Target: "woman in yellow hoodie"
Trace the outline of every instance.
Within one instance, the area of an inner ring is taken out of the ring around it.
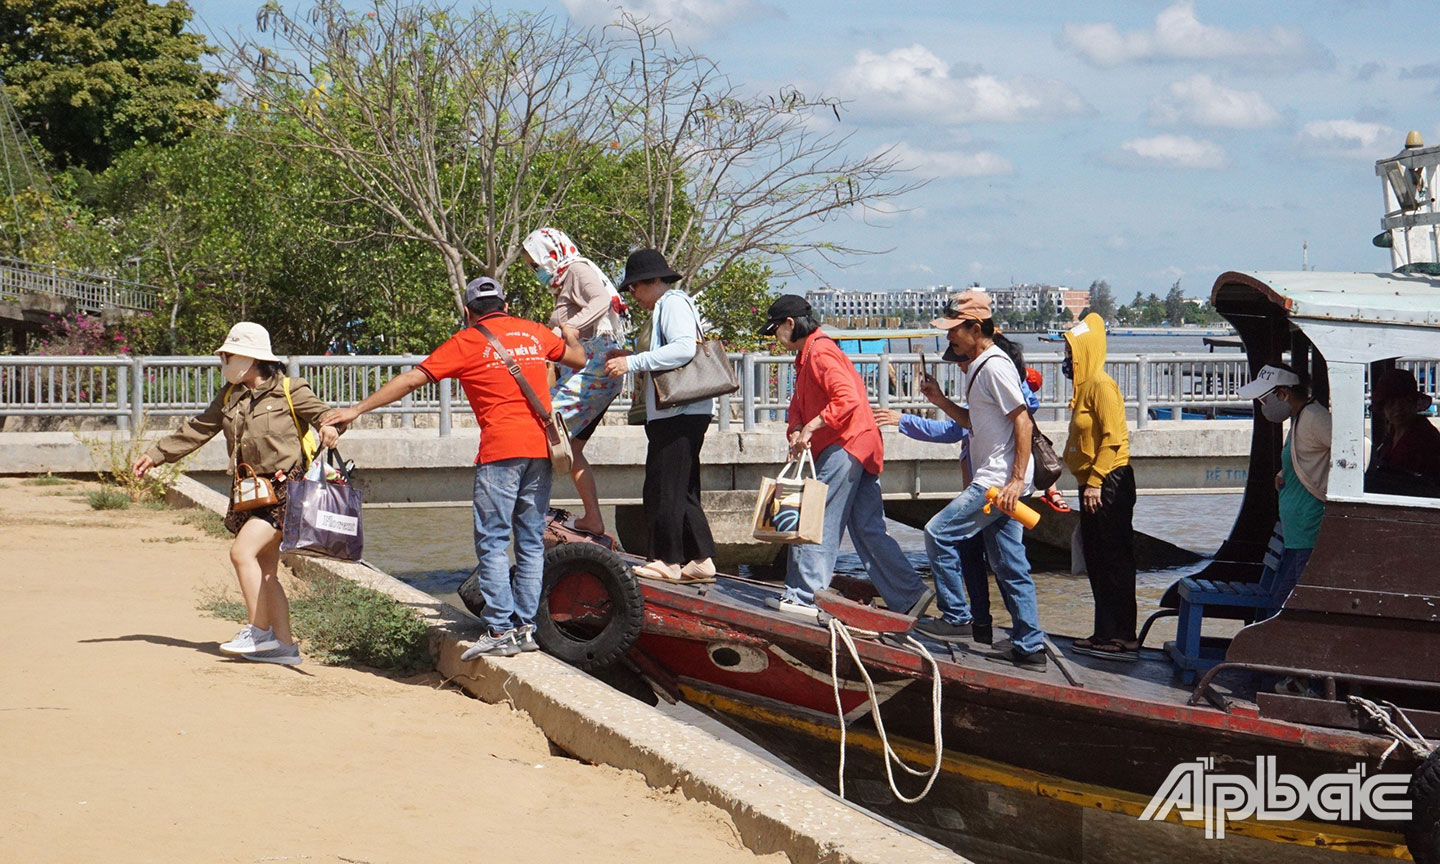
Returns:
[[[1064,457],[1081,490],[1080,532],[1086,566],[1094,598],[1094,633],[1073,643],[1078,652],[1107,659],[1137,660],[1135,581],[1132,520],[1137,488],[1129,461],[1128,431],[1123,397],[1116,382],[1105,372],[1106,342],[1103,318],[1093,312],[1066,333],[1066,359],[1061,371],[1073,380],[1074,394],[1070,403],[1071,415]]]

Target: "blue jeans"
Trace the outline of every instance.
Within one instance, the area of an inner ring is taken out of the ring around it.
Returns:
[[[551,493],[552,468],[547,458],[512,458],[476,465],[473,495],[474,517],[474,541],[478,563],[475,573],[485,604],[482,619],[492,634],[498,635],[519,626],[533,624],[537,613],[543,579],[544,551],[543,531]],[[507,553],[513,533],[515,567],[513,578]]]
[[[886,528],[878,475],[867,473],[856,458],[838,444],[826,448],[816,456],[817,477],[827,488],[822,544],[792,544],[789,549],[785,597],[792,601],[813,606],[815,592],[828,587],[834,575],[834,567],[843,533],[848,529],[854,546],[872,582],[891,610],[904,611],[918,601],[926,586]]]
[[[1033,653],[1043,649],[1044,633],[1039,629],[1036,593],[1023,545],[1023,527],[993,506],[989,515],[983,512],[986,488],[972,484],[925,525],[926,546],[934,576],[938,601],[944,620],[955,625],[971,621],[970,608],[963,589],[965,583],[964,542],[977,535],[983,535],[986,554],[1013,624],[1012,639],[1016,649],[1024,653]]]

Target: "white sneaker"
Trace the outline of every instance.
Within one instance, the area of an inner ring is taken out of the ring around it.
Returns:
[[[270,650],[281,646],[271,630],[261,630],[247,623],[230,642],[219,644],[219,650],[224,654],[232,656],[245,656],[256,652]]]
[[[767,598],[765,602],[766,607],[784,614],[812,623],[819,624],[819,609],[815,606],[801,603],[787,599],[782,596]]]
[[[274,647],[263,649],[240,655],[244,659],[290,666],[300,665],[303,661],[298,646],[298,642],[287,645],[278,642],[272,636],[270,640]]]

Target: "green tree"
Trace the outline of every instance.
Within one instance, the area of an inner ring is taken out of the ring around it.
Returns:
[[[1108,280],[1096,280],[1091,283],[1089,290],[1090,296],[1089,311],[1094,312],[1106,320],[1114,320],[1117,314],[1114,298]]]
[[[1172,326],[1178,326],[1184,323],[1185,311],[1185,301],[1181,287],[1181,280],[1177,279],[1168,291],[1163,303],[1165,318]]]
[[[199,35],[186,31],[193,11],[181,0],[155,6],[145,0],[0,0],[0,77],[25,126],[62,168],[74,166],[95,172],[109,165],[116,155],[139,142],[172,143],[183,137],[191,125],[216,116],[219,75],[203,70],[200,59],[212,50]]]

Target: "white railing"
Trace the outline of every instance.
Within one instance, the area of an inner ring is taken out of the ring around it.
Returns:
[[[112,357],[0,356],[0,416],[79,417],[113,418],[121,429],[139,428],[144,417],[193,416],[210,403],[223,386],[217,358],[210,356]],[[1143,429],[1152,416],[1210,416],[1227,409],[1250,409],[1252,402],[1237,397],[1236,391],[1249,377],[1247,361],[1240,355],[1123,355],[1110,357],[1105,368],[1118,383],[1132,415]],[[795,373],[792,357],[751,353],[730,355],[742,387],[736,394],[720,399],[717,414],[722,429],[738,422],[745,430],[767,421],[782,421],[794,388]],[[417,365],[424,357],[404,356],[293,356],[288,361],[289,375],[305,378],[320,397],[333,405],[353,405],[392,377]],[[861,374],[873,406],[901,410],[930,410],[934,407],[920,394],[921,356],[916,354],[849,354]],[[454,380],[424,386],[406,398],[377,412],[401,417],[402,426],[413,427],[417,415],[437,416],[441,436],[451,434],[453,412],[469,410],[463,391]],[[1026,362],[1043,374],[1039,418],[1064,419],[1072,388],[1060,372],[1060,354],[1032,354]],[[927,354],[928,367],[951,396],[960,399],[960,368]],[[1414,370],[1423,390],[1437,392],[1437,361],[1404,361],[1400,365]],[[628,411],[632,395],[629,381],[610,410],[614,415]]]
[[[148,311],[156,308],[158,291],[155,287],[106,276],[4,257],[0,257],[0,298],[16,299],[25,294],[40,294],[73,300],[81,312],[96,313],[111,309],[122,309],[136,311]]]

